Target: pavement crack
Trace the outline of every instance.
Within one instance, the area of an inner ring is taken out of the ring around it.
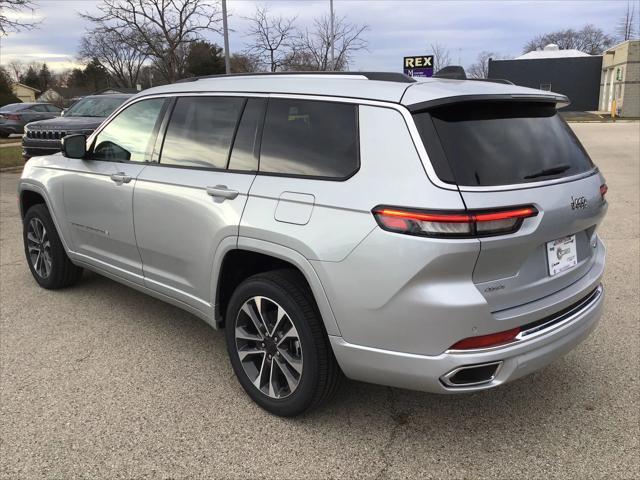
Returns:
[[[391,387],[387,387],[388,395],[388,407],[391,418],[393,422],[393,427],[387,440],[381,450],[380,456],[382,456],[383,466],[374,479],[378,480],[386,477],[389,468],[393,461],[393,456],[391,450],[397,439],[404,425],[409,424],[410,412],[398,410],[397,402],[395,398],[394,389]]]
[[[75,359],[76,364],[77,363],[80,363],[84,361],[90,357],[93,353],[95,349],[96,348],[92,346],[88,352],[87,354],[82,357]]]

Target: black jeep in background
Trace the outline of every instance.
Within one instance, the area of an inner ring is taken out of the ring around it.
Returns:
[[[81,99],[75,103],[60,117],[29,123],[24,128],[24,134],[22,142],[23,150],[22,154],[25,161],[34,156],[48,155],[61,151],[61,138],[71,134],[82,134],[89,135],[119,106],[132,96],[127,94],[106,94],[88,96]]]

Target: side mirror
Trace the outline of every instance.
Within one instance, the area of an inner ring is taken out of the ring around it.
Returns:
[[[60,116],[64,116],[68,109],[66,108],[64,109],[62,109],[60,113]]]
[[[64,156],[70,158],[79,159],[83,159],[86,154],[86,144],[87,136],[80,134],[74,134],[62,138],[62,151]]]

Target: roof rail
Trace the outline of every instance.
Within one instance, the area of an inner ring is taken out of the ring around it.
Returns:
[[[240,77],[264,76],[311,75],[309,76],[318,75],[353,76],[363,76],[370,80],[385,81],[403,83],[415,83],[415,79],[403,73],[395,72],[352,72],[324,71],[291,71],[289,72],[262,72],[246,73],[224,74],[209,75],[187,78],[179,80],[175,83],[180,83],[197,81],[202,79],[217,78]]]
[[[489,82],[505,84],[510,85],[515,85],[514,83],[509,80],[505,79],[491,78],[469,78],[468,80]]]

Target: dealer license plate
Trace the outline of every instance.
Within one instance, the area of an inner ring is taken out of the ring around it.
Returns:
[[[572,235],[548,242],[547,243],[547,256],[549,272],[549,275],[552,276],[572,268],[577,264],[577,259],[576,236]]]

